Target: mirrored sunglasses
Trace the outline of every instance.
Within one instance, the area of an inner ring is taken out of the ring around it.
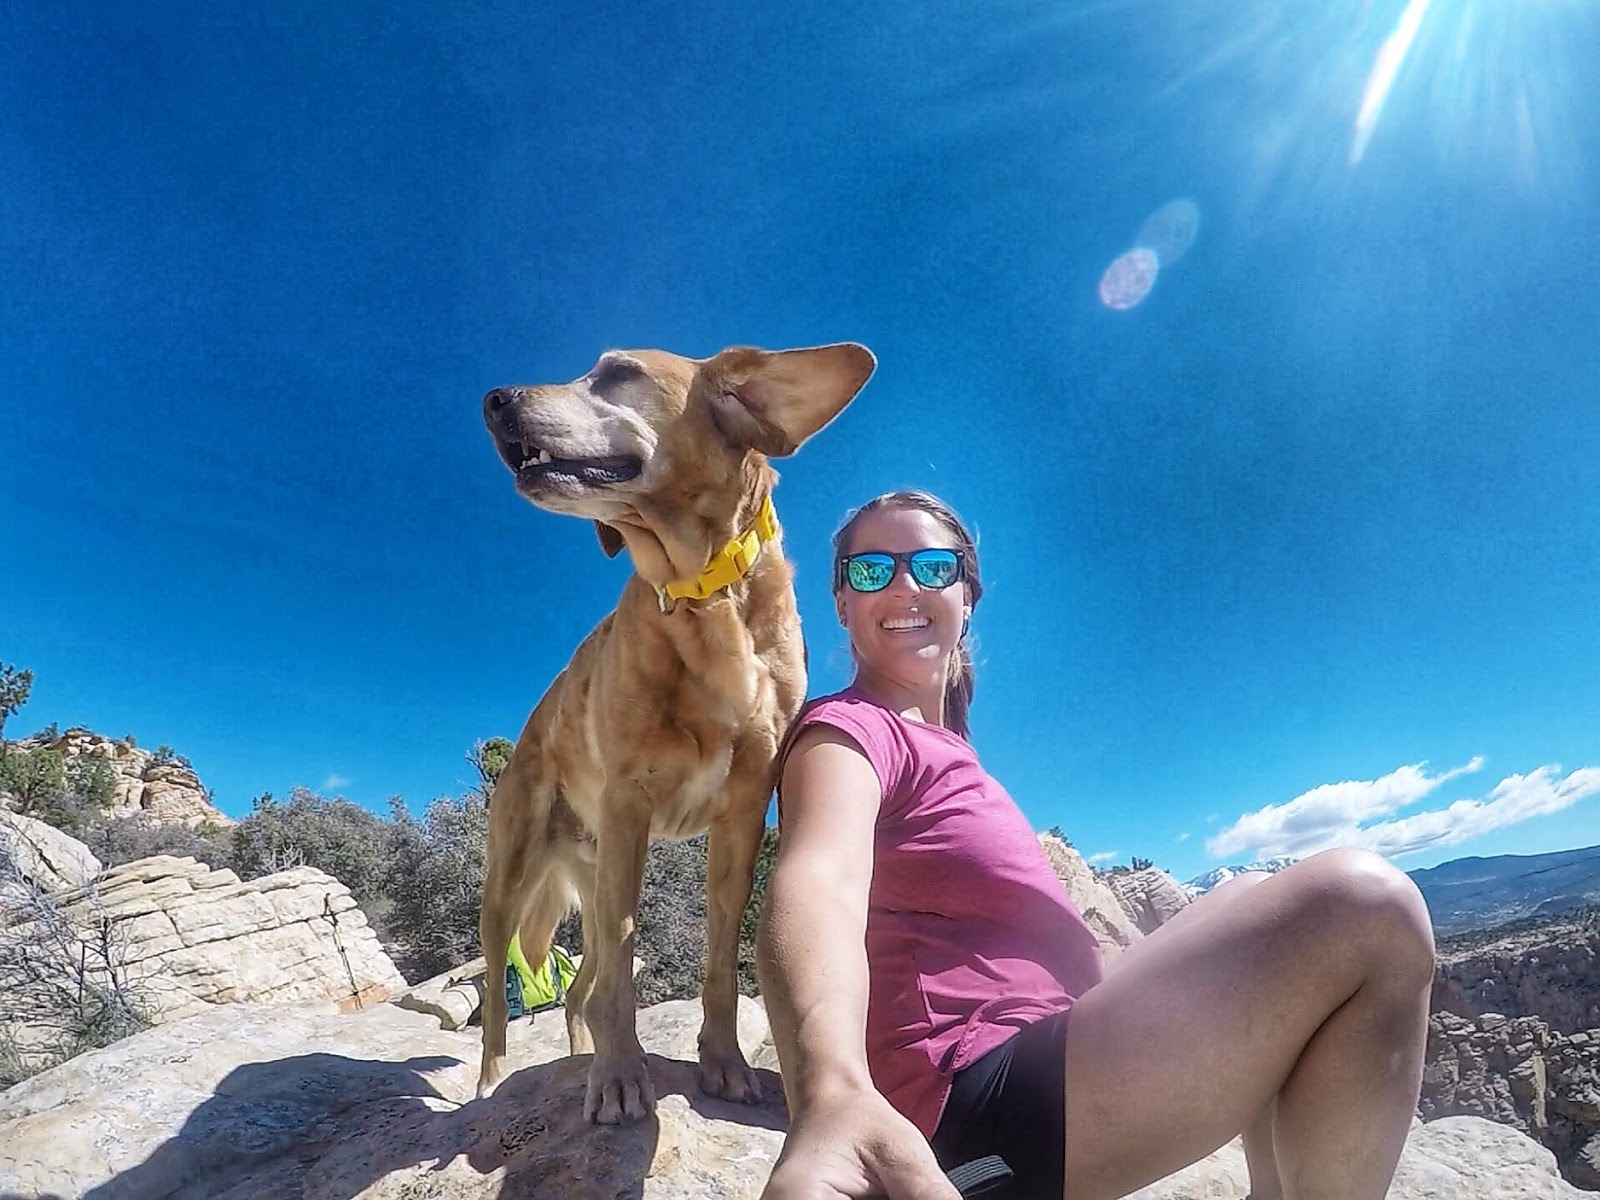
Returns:
[[[964,572],[964,555],[961,551],[942,548],[926,548],[908,552],[894,553],[879,551],[867,551],[840,558],[838,565],[839,580],[855,591],[865,593],[879,592],[890,585],[902,565],[907,568],[914,581],[923,588],[942,590],[961,580]]]

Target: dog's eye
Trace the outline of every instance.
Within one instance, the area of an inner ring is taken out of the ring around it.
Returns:
[[[640,377],[645,373],[643,367],[632,359],[605,359],[591,375],[592,386],[603,388]]]

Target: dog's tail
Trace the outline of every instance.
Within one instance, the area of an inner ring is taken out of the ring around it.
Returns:
[[[487,1095],[503,1076],[508,1015],[506,976],[509,946],[513,935],[520,935],[520,947],[530,962],[541,962],[548,956],[555,929],[577,898],[572,877],[576,845],[562,816],[565,806],[556,788],[528,787],[529,764],[514,755],[496,786],[489,813],[489,826],[479,934],[485,961],[483,1012],[483,1049],[478,1095]]]

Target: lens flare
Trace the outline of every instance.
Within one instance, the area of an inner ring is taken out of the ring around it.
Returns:
[[[1195,203],[1186,199],[1175,199],[1163,205],[1145,219],[1135,238],[1135,246],[1147,249],[1154,253],[1162,267],[1167,267],[1178,261],[1191,247],[1197,235],[1200,221],[1200,211]]]
[[[1135,247],[1121,255],[1107,268],[1099,283],[1099,296],[1105,306],[1115,311],[1125,311],[1134,307],[1144,300],[1154,285],[1159,269],[1159,260],[1154,252],[1144,247]]]

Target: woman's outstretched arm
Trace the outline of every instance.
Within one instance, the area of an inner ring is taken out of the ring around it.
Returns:
[[[790,1116],[790,1132],[763,1200],[887,1195],[893,1200],[958,1200],[919,1131],[896,1112],[873,1086],[866,1056],[865,1032],[869,985],[865,930],[873,863],[875,823],[882,797],[877,775],[857,744],[847,736],[823,726],[804,731],[790,750],[783,775],[781,845],[769,885],[756,945],[761,987],[778,1054]]]

